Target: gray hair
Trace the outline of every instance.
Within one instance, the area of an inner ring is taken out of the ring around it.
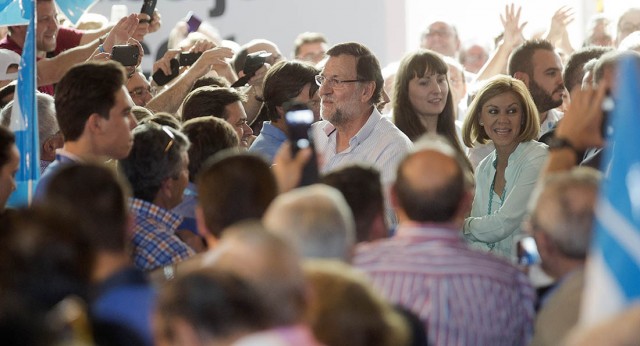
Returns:
[[[60,131],[56,117],[54,98],[47,94],[39,93],[36,94],[37,102],[38,126],[40,143],[42,143],[51,137],[55,135]],[[2,110],[0,113],[0,124],[10,129],[11,118],[14,101],[10,101]]]
[[[331,258],[345,260],[349,259],[351,249],[355,242],[355,224],[351,210],[342,194],[335,188],[320,184],[299,188],[278,196],[267,210],[263,219],[266,228],[290,241],[303,258]]]

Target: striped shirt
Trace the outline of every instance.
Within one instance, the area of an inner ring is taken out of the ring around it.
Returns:
[[[461,238],[461,232],[447,225],[402,223],[394,237],[357,246],[354,265],[369,274],[375,288],[392,303],[402,305],[417,314],[424,323],[430,345],[526,345],[532,334],[534,292],[525,275],[512,265],[492,255],[470,249]]]
[[[133,258],[135,266],[143,271],[147,271],[181,261],[190,257],[195,254],[193,250],[176,236],[175,232],[182,221],[182,218],[154,204],[135,198],[130,198],[130,210],[135,217],[135,224],[132,236],[132,246]]]

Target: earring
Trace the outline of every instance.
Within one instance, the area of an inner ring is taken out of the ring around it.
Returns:
[[[483,122],[479,122],[480,127],[481,126],[484,126]]]

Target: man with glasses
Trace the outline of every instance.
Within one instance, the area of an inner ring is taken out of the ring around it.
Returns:
[[[43,196],[47,186],[54,172],[58,171],[62,165],[71,162],[94,160],[123,159],[129,154],[133,141],[131,130],[138,124],[131,111],[133,103],[124,85],[126,78],[124,69],[118,62],[89,62],[77,65],[68,71],[57,85],[55,98],[56,117],[64,139],[64,146],[56,152],[56,158],[44,172],[36,188],[35,198],[39,199]]]
[[[421,44],[421,48],[429,49],[448,57],[457,58],[460,50],[461,44],[456,28],[451,24],[441,21],[435,21],[429,25],[422,35]]]
[[[381,115],[375,106],[381,99],[383,80],[379,62],[367,47],[355,42],[334,45],[327,53],[329,57],[322,71],[316,78],[321,99],[321,115],[324,120],[313,124],[312,129],[317,152],[321,155],[321,172],[326,173],[357,162],[372,165],[381,172],[382,183],[386,186],[394,181],[398,163],[411,147],[411,141],[393,124]],[[388,216],[393,219],[392,212]]]
[[[192,249],[178,238],[176,231],[184,218],[169,211],[182,202],[184,189],[187,187],[189,174],[188,166],[189,162],[187,151],[189,147],[189,140],[181,133],[167,126],[161,126],[150,121],[139,126],[133,131],[134,141],[130,154],[119,161],[119,165],[131,185],[133,196],[130,202],[130,211],[136,217],[131,241],[134,265],[141,270],[148,271],[179,262],[195,254]]]
[[[619,46],[623,39],[632,33],[636,31],[640,31],[640,7],[636,7],[627,9],[620,17],[617,24],[616,47]]]

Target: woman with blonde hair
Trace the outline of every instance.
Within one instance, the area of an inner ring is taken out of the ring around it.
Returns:
[[[536,141],[539,131],[539,116],[531,95],[523,82],[507,75],[498,75],[488,80],[478,93],[468,111],[463,126],[463,138],[465,146],[472,147],[474,143],[484,144],[491,139],[496,149],[479,163],[475,173],[475,195],[470,216],[465,221],[463,229],[465,238],[474,246],[515,261],[515,244],[521,231],[521,225],[526,209],[527,202],[533,190],[548,152],[547,146]]]

